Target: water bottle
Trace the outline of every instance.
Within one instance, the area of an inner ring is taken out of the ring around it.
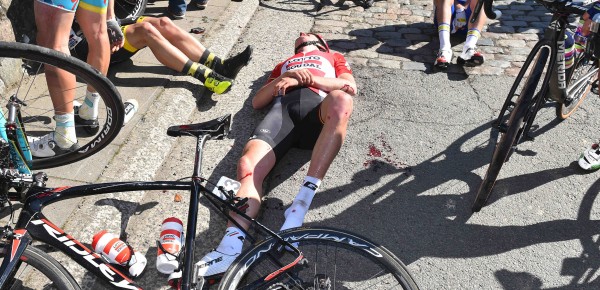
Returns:
[[[177,257],[180,252],[183,245],[184,238],[183,229],[183,224],[181,220],[175,217],[169,217],[163,221],[160,234],[159,241],[160,246],[158,247],[156,265],[158,271],[164,274],[172,274],[176,268],[177,269],[179,265]]]
[[[110,263],[120,265],[128,268],[129,274],[133,277],[139,276],[145,268],[147,261],[143,255],[135,251],[127,244],[114,235],[103,230],[93,236],[92,247],[96,253],[101,255]]]

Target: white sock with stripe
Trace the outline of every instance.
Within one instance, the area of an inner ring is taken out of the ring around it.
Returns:
[[[74,125],[74,114],[70,113],[65,114],[55,115],[54,118],[56,125],[54,136],[54,140],[60,148],[66,149],[70,147],[77,142],[77,138],[75,129]]]
[[[451,50],[450,33],[450,25],[447,23],[440,23],[438,26],[438,31],[440,46],[440,50]]]
[[[309,176],[306,176],[301,187],[299,192],[296,196],[290,207],[285,211],[284,215],[286,219],[283,225],[280,230],[284,230],[295,227],[299,227],[303,224],[304,218],[309,208],[314,196],[316,191],[321,184],[321,180],[317,178]]]
[[[87,120],[94,120],[98,118],[98,106],[100,98],[100,97],[99,93],[95,92],[90,92],[86,90],[86,96],[84,102],[79,109],[79,116],[84,119]]]
[[[477,42],[480,37],[480,31],[478,30],[479,29],[473,28],[468,31],[466,40],[464,44],[463,51],[464,54],[469,48],[473,48],[475,47]]]

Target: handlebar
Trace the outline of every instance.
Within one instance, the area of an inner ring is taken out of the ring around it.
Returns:
[[[482,8],[483,7],[486,16],[490,19],[494,20],[500,18],[502,14],[500,10],[494,10],[492,4],[493,4],[493,0],[478,0],[473,12],[473,16],[469,22],[474,23],[477,19],[478,18]]]

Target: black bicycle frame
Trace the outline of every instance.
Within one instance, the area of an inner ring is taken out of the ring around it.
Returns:
[[[190,182],[173,182],[159,181],[157,182],[130,182],[110,183],[54,188],[32,188],[29,193],[16,224],[12,238],[5,250],[11,253],[6,253],[5,258],[0,266],[0,286],[5,285],[14,275],[20,263],[20,258],[28,245],[34,240],[40,241],[54,247],[64,253],[93,274],[118,288],[125,289],[142,289],[126,275],[107,262],[94,252],[60,228],[52,223],[43,215],[42,210],[46,205],[62,200],[107,193],[147,190],[189,190],[193,187]]]
[[[567,74],[565,54],[565,35],[568,22],[567,15],[558,13],[554,13],[551,21],[544,33],[544,38],[540,42],[550,47],[551,49],[551,60],[548,65],[548,72],[552,72],[552,75],[548,83],[548,92],[551,98],[560,102],[563,102],[567,96]]]
[[[22,209],[12,234],[7,236],[10,241],[5,248],[5,256],[0,267],[0,288],[4,287],[7,282],[13,277],[20,264],[21,257],[27,246],[34,240],[40,241],[54,247],[67,255],[96,276],[121,289],[142,289],[135,282],[101,257],[45,218],[41,211],[45,206],[62,200],[94,195],[118,192],[158,190],[190,190],[190,197],[185,245],[182,253],[184,258],[180,260],[179,269],[183,268],[181,283],[181,289],[187,290],[196,286],[193,281],[194,267],[194,251],[200,194],[206,197],[208,201],[238,227],[244,229],[226,212],[231,211],[253,224],[260,230],[274,238],[299,255],[295,262],[285,265],[281,265],[281,269],[275,272],[271,276],[276,277],[288,271],[302,259],[303,255],[297,248],[254,219],[246,215],[244,211],[245,201],[230,198],[223,200],[200,184],[205,181],[201,176],[201,168],[204,144],[212,137],[227,135],[219,132],[224,131],[223,126],[229,126],[230,116],[226,116],[206,123],[219,128],[212,130],[196,129],[189,132],[185,130],[196,125],[172,126],[167,133],[172,136],[190,135],[197,137],[194,165],[194,171],[191,181],[184,182],[180,181],[119,182],[55,188],[35,187],[30,188],[24,199]],[[22,200],[21,194],[11,192],[9,198],[13,200]],[[248,240],[253,243],[255,239],[248,234]]]

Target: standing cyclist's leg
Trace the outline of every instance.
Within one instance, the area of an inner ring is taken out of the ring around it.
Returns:
[[[451,19],[454,7],[454,0],[434,0],[434,9],[435,25],[437,25],[440,47],[435,59],[434,67],[444,69],[448,67],[452,60],[452,48],[450,40]]]
[[[45,66],[45,75],[55,114],[54,118],[56,122],[55,132],[49,134],[43,137],[30,140],[31,145],[32,155],[38,157],[47,157],[56,155],[56,151],[76,149],[77,145],[77,139],[75,131],[72,101],[74,100],[74,89],[76,82],[76,77],[72,74],[53,66]],[[38,30],[36,38],[39,45],[53,49],[64,53],[69,54],[68,42],[70,30],[74,17],[74,13],[77,3],[67,2],[73,5],[72,10],[59,8],[50,4],[39,1],[34,1],[34,9],[36,25]]]
[[[106,76],[110,62],[111,48],[107,31],[106,17],[107,3],[101,0],[88,0],[80,2],[76,14],[77,20],[88,42],[88,51],[87,62]],[[98,106],[100,99],[100,95],[96,92],[94,88],[88,87],[85,99],[78,111],[78,123],[83,123],[88,126],[93,126],[93,128],[99,128],[92,123],[97,122],[98,114]]]
[[[353,101],[350,95],[340,90],[336,90],[329,93],[321,103],[319,110],[319,117],[323,126],[314,146],[308,171],[299,191],[291,205],[285,212],[286,219],[281,229],[282,230],[301,226],[317,189],[334,159],[337,155],[344,141],[347,129],[348,122],[353,109]]]
[[[468,24],[468,28],[467,37],[465,41],[461,55],[458,57],[457,62],[462,65],[476,66],[480,65],[484,63],[484,57],[482,53],[478,51],[476,46],[477,42],[481,35],[481,32],[487,20],[485,13],[480,13],[478,17],[473,24],[471,21],[472,12],[476,5],[476,1],[471,1],[469,8],[466,11],[469,19]]]

